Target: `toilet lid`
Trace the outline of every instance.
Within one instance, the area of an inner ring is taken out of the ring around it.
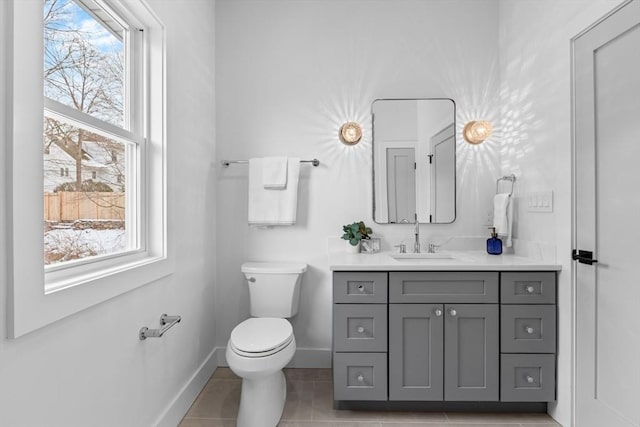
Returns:
[[[280,318],[251,318],[244,321],[235,327],[231,334],[230,341],[234,348],[244,353],[261,353],[270,352],[281,347],[291,341],[293,334],[292,326],[287,320]]]

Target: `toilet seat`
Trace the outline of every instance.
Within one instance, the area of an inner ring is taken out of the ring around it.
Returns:
[[[242,322],[233,329],[229,342],[231,349],[237,354],[241,356],[254,358],[270,356],[280,351],[288,346],[294,339],[292,326],[287,320],[280,318],[251,318]]]

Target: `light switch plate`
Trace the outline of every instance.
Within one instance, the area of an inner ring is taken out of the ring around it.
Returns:
[[[534,192],[526,194],[526,204],[528,212],[553,212],[553,190],[548,191]]]

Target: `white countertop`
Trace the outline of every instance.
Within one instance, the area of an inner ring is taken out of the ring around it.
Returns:
[[[329,252],[329,266],[332,271],[561,271],[561,265],[526,257],[508,254],[496,255],[490,255],[483,251],[442,251],[451,255],[453,259],[411,259],[397,260],[391,257],[389,252],[382,252],[374,254],[368,254],[364,253],[354,254],[343,252]]]

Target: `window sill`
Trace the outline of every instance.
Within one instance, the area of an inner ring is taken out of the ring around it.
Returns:
[[[173,273],[172,263],[165,256],[145,259],[128,264],[122,265],[115,271],[104,271],[94,274],[89,277],[77,277],[73,280],[48,284],[49,291],[43,293],[42,282],[38,281],[13,288],[13,322],[9,326],[9,332],[10,338],[16,338],[93,306],[161,279]]]

